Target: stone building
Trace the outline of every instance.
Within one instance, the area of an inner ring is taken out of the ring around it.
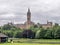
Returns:
[[[28,7],[27,17],[27,21],[23,24],[16,24],[15,26],[22,29],[28,29],[35,24],[34,23],[34,22],[31,21],[31,13],[29,8]]]
[[[53,26],[52,22],[48,22],[48,20],[46,24],[39,24],[38,22],[37,26],[40,27],[41,27],[45,29],[50,28],[54,27]]]
[[[31,13],[29,8],[28,7],[27,17],[27,21],[23,24],[16,24],[15,26],[22,29],[28,29],[32,26],[37,25],[35,23],[31,21]],[[47,24],[39,24],[36,26],[42,26],[44,28],[51,28],[52,26],[52,22],[48,22],[47,20]]]

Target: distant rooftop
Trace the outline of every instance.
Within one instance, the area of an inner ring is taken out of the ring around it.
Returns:
[[[6,34],[0,33],[0,37],[9,37],[5,35]]]

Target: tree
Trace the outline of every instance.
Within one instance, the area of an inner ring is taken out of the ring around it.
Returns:
[[[52,39],[52,30],[47,30],[46,35],[45,33],[45,38],[48,39]]]
[[[60,29],[56,31],[56,38],[59,39],[60,39]]]
[[[22,38],[22,32],[16,32],[15,37],[16,38]]]
[[[47,31],[48,30],[41,30],[40,34],[40,38],[46,38],[45,35]]]
[[[38,28],[38,26],[36,25],[34,25],[34,28]]]
[[[41,39],[45,38],[45,33],[46,35],[47,30],[44,30],[43,28],[39,30],[36,32],[35,38]]]
[[[34,38],[34,32],[31,30],[25,30],[22,32],[23,38]]]
[[[7,24],[3,26],[2,29],[5,30],[9,30],[13,27],[11,25]]]
[[[59,35],[58,31],[60,30],[60,26],[56,26],[56,24],[52,29],[52,35],[53,39],[54,39],[58,38],[55,36]]]
[[[57,23],[55,23],[55,27],[58,27],[60,25]]]
[[[35,35],[35,38],[38,39],[40,38],[40,30],[38,30]]]
[[[55,38],[60,39],[60,29],[58,29],[57,31],[56,29]]]
[[[3,33],[6,34],[9,38],[13,38],[13,33],[11,32],[5,32],[7,33]]]

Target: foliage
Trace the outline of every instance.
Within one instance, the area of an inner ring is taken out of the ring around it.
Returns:
[[[31,30],[25,30],[22,32],[23,38],[34,38],[34,32]]]
[[[3,25],[5,26],[0,27],[0,32],[5,34],[10,38],[30,38],[43,39],[60,39],[60,27],[57,23],[51,28],[49,28],[45,29],[40,26],[39,28],[37,25],[35,25],[30,27],[30,29],[26,30],[22,30],[19,28],[15,27],[15,26],[8,23],[8,24]]]
[[[16,38],[22,38],[22,32],[16,32],[15,37]]]
[[[46,35],[45,33],[45,38],[48,39],[52,39],[52,30],[47,30]]]
[[[35,38],[38,39],[39,39],[40,35],[40,31],[39,29],[36,33]]]

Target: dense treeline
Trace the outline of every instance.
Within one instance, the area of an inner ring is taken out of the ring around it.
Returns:
[[[1,27],[0,28],[0,33],[4,33],[5,34],[10,38],[25,38],[38,39],[60,39],[60,26],[57,24],[55,25],[51,28],[44,29],[44,28],[36,26],[36,25],[27,30],[21,30],[20,28],[16,28],[16,27],[12,25],[7,24]]]

